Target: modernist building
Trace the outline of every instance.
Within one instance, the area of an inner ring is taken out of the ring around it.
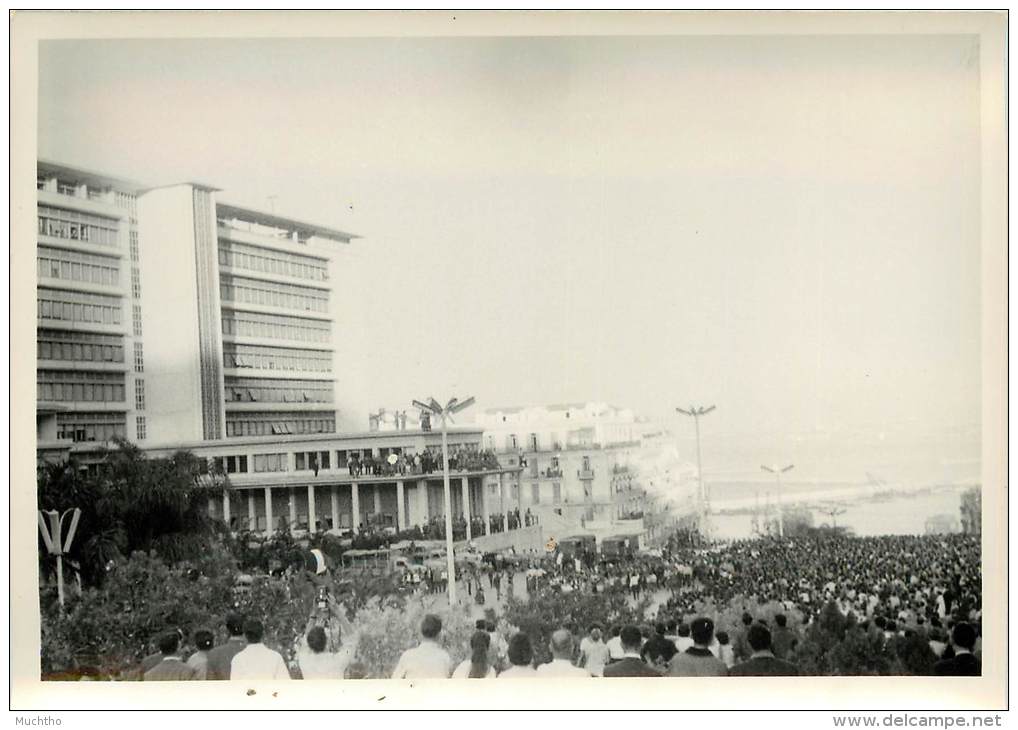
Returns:
[[[37,310],[37,432],[40,454],[65,454],[73,443],[99,442],[118,436],[141,441],[147,436],[144,344],[141,316],[140,250],[137,221],[137,197],[143,188],[138,184],[61,165],[42,163],[38,165]]]
[[[441,432],[412,430],[405,431],[236,437],[217,441],[176,442],[145,447],[150,456],[168,456],[181,448],[221,465],[230,485],[221,499],[210,504],[210,513],[220,517],[235,530],[273,531],[278,529],[326,531],[333,530],[357,532],[367,527],[389,527],[402,530],[445,516],[443,473],[396,473],[386,476],[354,475],[349,463],[370,456],[384,459],[392,455],[413,455],[441,451]],[[490,534],[490,515],[507,515],[521,506],[510,498],[508,486],[513,471],[500,468],[482,468],[453,471],[451,478],[452,516],[484,518],[480,534],[468,534],[471,539]],[[448,436],[450,453],[479,450],[481,442],[481,429],[466,427],[450,427]]]
[[[334,433],[336,428],[335,324],[331,299],[337,258],[355,236],[342,231],[220,202],[213,187],[192,183],[155,188],[59,164],[38,163],[38,308],[37,435],[42,456],[89,450],[117,436],[136,442],[188,442],[263,435]]]

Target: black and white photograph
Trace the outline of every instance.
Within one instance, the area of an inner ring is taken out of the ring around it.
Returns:
[[[645,690],[677,710],[705,677],[731,696],[752,677],[778,677],[770,692],[858,677],[927,682],[930,703],[982,687],[983,707],[1001,706],[1006,669],[1005,270],[1004,184],[1003,13],[905,14],[868,33],[865,14],[826,13],[808,24],[747,33],[744,16],[641,13],[617,19],[574,16],[432,12],[378,30],[379,15],[326,13],[318,33],[300,13],[280,13],[275,32],[236,35],[227,17],[172,27],[147,12],[103,33],[102,13],[26,13],[34,72],[25,83],[30,133],[12,177],[12,369],[12,431],[22,430],[12,482],[12,545],[26,569],[12,577],[12,600],[34,618],[14,627],[34,663],[20,669],[46,692],[82,682],[166,688],[182,709],[196,683],[215,683],[236,703],[256,684],[281,693],[308,679],[412,689],[419,680],[484,680],[519,703],[542,682],[608,697]],[[47,33],[43,16],[62,16],[61,33]]]

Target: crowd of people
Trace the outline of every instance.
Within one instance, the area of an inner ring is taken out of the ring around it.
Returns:
[[[368,455],[351,455],[347,462],[348,473],[352,476],[386,476],[430,475],[444,470],[444,461],[441,451],[426,450],[419,453],[404,452],[382,456]],[[500,463],[492,450],[477,450],[460,448],[451,451],[449,457],[449,469],[454,472],[473,472],[500,469]]]
[[[401,656],[393,678],[455,677],[472,678],[539,676],[743,676],[800,674],[796,650],[813,625],[832,609],[865,636],[890,647],[906,640],[928,647],[934,674],[977,675],[981,672],[981,591],[979,537],[967,535],[856,537],[829,535],[819,538],[769,538],[697,547],[672,543],[660,551],[606,557],[595,553],[530,555],[511,562],[470,566],[457,575],[469,596],[501,598],[522,574],[528,599],[547,599],[574,592],[596,595],[621,594],[630,602],[653,595],[657,611],[654,621],[580,627],[573,621],[552,632],[548,646],[552,660],[538,666],[531,636],[519,632],[505,642],[489,622],[479,621],[469,646],[470,659],[456,666],[441,644],[442,619],[429,614],[421,625],[421,643]],[[147,681],[161,679],[289,678],[290,673],[279,654],[261,644],[262,627],[258,621],[232,616],[225,620],[231,639],[214,648],[212,631],[197,631],[191,639],[196,650],[185,662],[179,654],[182,637],[175,632],[160,639],[159,652],[145,659],[139,675]],[[329,653],[323,627],[309,625],[297,654],[301,677],[353,678],[355,638]],[[409,573],[406,587],[413,593],[445,591],[449,576],[440,570]],[[736,625],[715,626],[722,608],[742,612]],[[764,606],[778,606],[778,613],[760,610]]]

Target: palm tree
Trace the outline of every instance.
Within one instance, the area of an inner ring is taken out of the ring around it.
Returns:
[[[40,509],[65,510],[74,506],[82,509],[77,538],[68,557],[80,565],[84,583],[100,585],[110,563],[139,550],[153,550],[170,563],[195,557],[207,549],[223,526],[208,515],[209,498],[221,496],[228,483],[221,468],[187,452],[178,452],[167,458],[148,458],[133,444],[121,441],[103,453],[100,465],[91,473],[85,473],[74,460],[62,464],[42,466],[37,477]]]

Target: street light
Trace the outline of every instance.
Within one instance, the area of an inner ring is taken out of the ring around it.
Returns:
[[[784,538],[783,525],[782,492],[781,475],[789,471],[794,468],[794,464],[789,464],[783,468],[761,465],[761,469],[767,472],[775,475],[777,484],[777,498],[779,525],[779,537]]]
[[[697,459],[699,490],[699,497],[701,508],[701,523],[706,536],[709,530],[708,522],[709,516],[708,500],[703,480],[701,451],[700,444],[699,418],[710,413],[715,409],[716,405],[712,405],[706,408],[692,406],[688,409],[676,408],[675,410],[681,414],[693,417],[695,426],[697,449]]]
[[[443,463],[444,491],[445,523],[447,558],[447,571],[449,578],[447,588],[450,605],[454,605],[456,601],[456,582],[453,540],[451,495],[447,435],[447,421],[452,415],[465,409],[474,403],[474,398],[470,397],[462,401],[454,397],[443,407],[431,396],[427,404],[413,399],[412,404],[423,411],[431,414],[440,419],[441,423]],[[469,502],[464,507],[469,521]]]
[[[80,507],[66,510],[62,514],[55,510],[38,510],[38,521],[41,535],[48,552],[56,557],[56,564],[58,595],[59,606],[62,612],[64,605],[63,555],[69,552],[77,527],[81,513]],[[64,533],[64,519],[71,515],[71,520],[65,538]]]

